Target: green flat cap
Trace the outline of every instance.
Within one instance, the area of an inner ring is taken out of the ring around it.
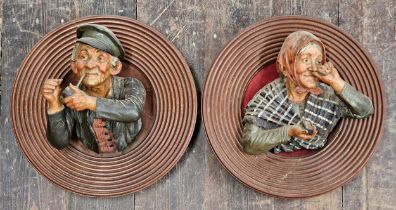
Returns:
[[[77,36],[78,40],[76,41],[82,43],[87,44],[95,48],[106,52],[112,55],[121,59],[123,58],[125,53],[123,48],[120,42],[113,32],[105,26],[94,24],[86,24],[80,26],[77,30]]]

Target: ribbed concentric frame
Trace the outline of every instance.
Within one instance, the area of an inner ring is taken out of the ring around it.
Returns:
[[[180,52],[167,40],[159,32],[132,19],[116,16],[92,16],[74,20],[55,29],[40,40],[25,59],[18,72],[14,83],[11,101],[11,112],[13,127],[17,141],[22,151],[31,164],[43,175],[52,182],[74,192],[84,195],[93,196],[115,196],[142,190],[157,181],[172,169],[186,150],[193,133],[197,112],[197,99],[196,90],[192,75],[186,62]],[[59,151],[51,147],[48,143],[45,136],[46,118],[46,104],[40,93],[41,87],[46,78],[64,78],[70,70],[69,64],[72,47],[76,39],[76,27],[86,23],[95,23],[107,26],[117,35],[127,53],[123,61],[134,65],[150,80],[155,97],[153,106],[156,111],[152,128],[145,140],[126,153],[112,157],[104,157],[86,154],[71,146]]]
[[[243,183],[255,190],[264,193],[282,197],[307,197],[322,194],[341,186],[360,172],[374,152],[383,132],[385,116],[385,102],[383,84],[374,64],[366,51],[355,40],[335,26],[312,18],[297,16],[286,16],[274,18],[254,24],[241,32],[224,48],[215,61],[206,78],[202,102],[202,109],[204,125],[207,137],[219,160],[230,173]],[[245,154],[241,149],[240,140],[242,127],[241,118],[242,114],[240,109],[245,91],[251,79],[264,65],[275,61],[281,46],[288,34],[298,30],[310,31],[321,39],[327,48],[328,59],[333,62],[343,78],[372,99],[375,110],[374,115],[365,120],[349,119],[343,119],[331,142],[324,149],[313,155],[302,158],[291,158],[270,154],[254,156]]]

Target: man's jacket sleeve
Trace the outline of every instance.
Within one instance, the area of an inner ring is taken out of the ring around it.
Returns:
[[[69,144],[71,136],[71,133],[74,126],[74,121],[69,110],[67,108],[63,108],[62,110],[56,113],[51,114],[47,114],[47,138],[50,144],[56,148],[61,149],[65,147]]]
[[[144,87],[141,82],[136,79],[129,78],[129,79],[124,80],[124,84],[123,95],[126,96],[122,99],[115,99],[97,98],[96,107],[96,117],[109,120],[121,122],[133,122],[139,120],[141,116],[143,110],[146,93]]]

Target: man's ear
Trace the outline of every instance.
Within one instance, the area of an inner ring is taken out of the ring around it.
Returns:
[[[75,61],[70,61],[70,65],[72,70],[74,74],[77,74],[78,73],[76,67]]]
[[[122,68],[122,64],[121,61],[117,61],[116,64],[116,66],[114,67],[112,67],[111,71],[111,75],[113,75],[113,76],[118,74],[120,73]]]

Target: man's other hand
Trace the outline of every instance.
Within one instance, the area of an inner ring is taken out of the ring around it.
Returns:
[[[62,79],[46,79],[42,87],[41,93],[45,99],[48,103],[48,113],[50,114],[55,113],[61,110],[62,110],[63,106],[60,100],[60,96],[61,90],[60,85],[62,81]]]

